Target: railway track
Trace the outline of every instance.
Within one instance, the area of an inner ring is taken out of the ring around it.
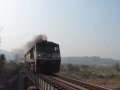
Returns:
[[[96,85],[82,81],[71,78],[56,74],[49,75],[43,74],[34,74],[28,70],[26,69],[22,70],[25,71],[25,72],[28,76],[35,84],[40,90],[42,89],[41,88],[43,89],[41,90],[112,90],[112,89],[107,88]],[[47,83],[48,83],[47,85],[46,83],[47,87],[49,83],[50,87],[51,86],[56,89],[45,89],[45,87],[45,85],[43,84],[40,84],[42,82],[38,81],[41,80]],[[41,87],[41,86],[42,85],[44,86],[44,88]]]
[[[113,90],[108,88],[103,87],[93,84],[89,83],[79,80],[67,77],[61,75],[55,74],[54,75],[54,76],[60,79],[73,83],[76,85],[82,86],[89,89],[90,90]]]
[[[89,83],[78,80],[71,78],[59,75],[58,74],[46,75],[39,74],[39,76],[45,79],[51,83],[52,84],[56,86],[57,88],[58,86],[58,90],[111,90],[113,89],[106,88],[99,86]]]
[[[58,78],[54,76],[44,75],[43,76],[44,78],[52,82],[52,83],[57,85],[58,86],[60,87],[57,89],[64,90],[90,90],[83,87],[75,85],[71,83],[67,82],[64,80]]]

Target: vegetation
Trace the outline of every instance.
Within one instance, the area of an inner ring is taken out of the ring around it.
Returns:
[[[110,88],[114,90],[120,90],[120,66],[117,62],[115,65],[110,66],[106,66],[90,65],[89,66],[87,65],[71,64],[67,64],[61,65],[61,70],[60,70],[59,74],[73,78],[81,80],[95,84],[109,88]]]
[[[120,90],[120,64],[118,63],[115,64],[110,66],[111,65],[107,66],[106,65],[102,66],[94,65],[89,65],[81,64],[83,65],[77,64],[67,64],[61,65],[61,67],[60,74],[63,75],[77,79],[81,80],[95,84],[106,87],[111,88],[114,90]],[[6,61],[6,59],[4,54],[1,54],[0,57],[0,90],[18,90],[18,84],[19,74],[20,66],[13,61]],[[17,62],[17,56],[16,54],[16,59],[15,59]],[[96,58],[98,58],[97,56]]]
[[[112,65],[118,63],[120,64],[120,60],[116,60],[108,58],[103,58],[96,56],[90,57],[86,56],[84,57],[62,57],[62,59],[61,63],[64,64],[70,64],[68,63],[74,64],[78,64],[91,65]]]
[[[5,56],[6,55],[2,54],[0,56],[0,90],[18,90],[18,86],[19,72],[20,67],[13,61],[11,61],[7,62],[5,58]]]
[[[118,63],[116,63],[115,68],[118,72],[120,71],[120,67]]]

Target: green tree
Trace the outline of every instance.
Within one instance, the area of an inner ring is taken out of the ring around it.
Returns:
[[[5,69],[4,71],[5,59],[6,61],[5,56],[6,55],[2,54],[0,56],[0,90],[4,90],[5,89],[5,85],[3,81],[4,77],[4,73]]]
[[[2,54],[0,55],[0,59],[4,61],[5,60],[5,56],[6,55]]]
[[[0,56],[0,75],[2,73],[3,67],[5,63],[6,59],[5,60],[5,56],[6,55],[2,54]]]
[[[117,71],[118,73],[120,71],[120,67],[118,63],[116,63],[115,68]]]
[[[18,88],[18,82],[19,76],[20,66],[13,61],[8,62],[10,63],[6,63],[5,68],[6,73],[5,71],[5,77],[7,77],[6,80],[5,84],[6,86],[6,90],[15,90]],[[11,89],[9,89],[9,88],[10,88]]]
[[[67,65],[68,71],[74,71],[74,66],[72,64],[69,64]]]
[[[19,76],[20,66],[13,61],[6,62],[5,56],[6,55],[2,54],[0,56],[0,90],[18,90],[18,82]]]
[[[81,69],[77,66],[74,66],[74,70],[75,72],[79,72],[80,70]]]
[[[87,72],[89,67],[88,65],[81,65],[82,71]]]

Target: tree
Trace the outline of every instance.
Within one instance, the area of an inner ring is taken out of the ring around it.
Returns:
[[[3,55],[2,53],[0,56],[0,59],[4,61],[5,59],[6,61],[5,57],[4,53]]]
[[[115,68],[117,71],[118,73],[120,71],[120,67],[118,63],[116,63]]]
[[[74,71],[74,66],[72,64],[69,64],[67,65],[68,71]]]
[[[89,66],[87,65],[81,65],[82,70],[84,71],[88,71]]]
[[[3,67],[5,63],[6,58],[5,60],[5,56],[6,55],[2,54],[0,56],[0,75],[2,72]]]
[[[79,72],[80,70],[81,69],[77,66],[74,66],[74,70],[75,72]]]
[[[11,88],[11,90],[16,90],[17,87],[18,89],[18,85],[19,73],[20,67],[13,61],[8,62],[10,63],[6,63],[5,67],[6,75],[5,73],[6,77],[5,75],[6,79],[5,86],[6,84],[6,90],[10,90],[8,89]]]
[[[3,82],[4,71],[5,59],[6,61],[5,56],[6,55],[2,54],[0,56],[0,78],[1,76],[0,81],[0,90],[4,90],[5,88],[5,86]]]
[[[0,56],[0,90],[18,90],[18,82],[19,76],[20,66],[13,61],[6,62],[5,56],[6,55],[2,54]]]

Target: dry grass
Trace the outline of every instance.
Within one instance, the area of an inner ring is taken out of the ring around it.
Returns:
[[[93,71],[89,71],[83,72],[79,71],[81,72],[67,71],[60,71],[59,74],[73,78],[77,79],[91,83],[101,86],[113,89],[114,90],[120,90],[120,72],[116,72],[113,68],[113,73],[112,70],[110,72],[106,70],[107,71],[102,72],[102,70],[98,71],[100,70],[94,71],[96,70]]]

